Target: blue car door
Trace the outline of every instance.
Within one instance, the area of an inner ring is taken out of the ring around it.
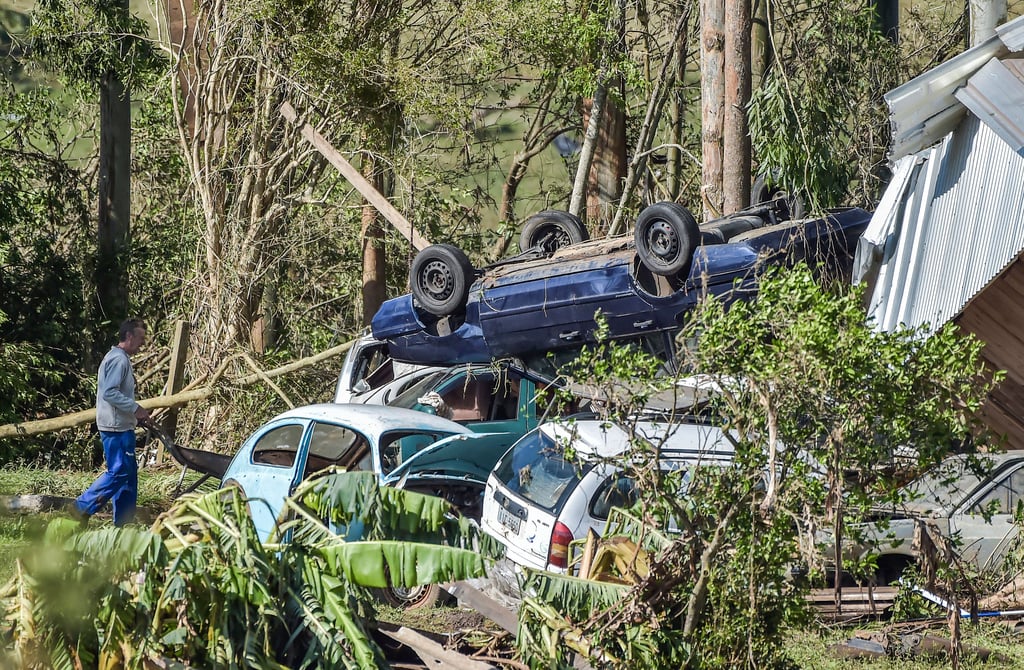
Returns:
[[[300,461],[304,461],[301,453],[309,421],[300,419],[291,419],[268,426],[250,438],[251,447],[247,443],[242,450],[249,449],[249,462],[243,471],[238,472],[238,478],[249,501],[250,512],[260,539],[265,542],[272,531],[284,501],[300,478]]]

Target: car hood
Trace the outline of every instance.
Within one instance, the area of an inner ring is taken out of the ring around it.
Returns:
[[[480,434],[462,434],[450,436],[430,445],[412,456],[390,473],[382,478],[385,484],[392,484],[406,478],[430,475],[458,476],[484,484],[494,466],[515,439],[515,435],[508,433],[482,433]]]

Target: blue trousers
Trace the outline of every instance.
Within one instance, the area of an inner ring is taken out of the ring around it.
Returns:
[[[137,466],[135,455],[136,438],[133,430],[119,432],[108,432],[100,431],[107,469],[76,501],[77,508],[86,515],[93,515],[109,501],[112,501],[114,525],[121,526],[132,521],[135,515],[138,491]]]

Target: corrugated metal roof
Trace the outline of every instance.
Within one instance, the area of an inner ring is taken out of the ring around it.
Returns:
[[[1012,52],[1024,51],[1024,23],[1018,18],[996,27],[996,33],[999,38],[1007,47]]]
[[[874,234],[885,240],[883,248],[875,247],[877,277],[873,283],[868,312],[880,329],[891,330],[901,325],[916,327],[930,324],[934,328],[955,317],[971,298],[1017,256],[1024,243],[1024,159],[974,115],[969,115],[937,145],[908,159],[910,172],[897,197],[887,198],[892,206],[876,209],[876,220],[891,219],[887,233],[881,223]],[[861,270],[861,280],[871,276]],[[858,268],[867,265],[858,258]]]
[[[888,92],[884,97],[889,107],[892,141],[889,152],[889,161],[895,161],[903,156],[917,152],[939,141],[959,124],[966,110],[954,97],[954,92],[965,83],[967,79],[993,58],[1001,58],[1010,52],[997,29],[997,35]],[[1024,31],[1024,16],[1002,26],[1004,35],[1016,36],[1018,28]]]
[[[976,74],[969,78],[963,87],[955,92],[956,99],[987,125],[1013,149],[1019,153],[1024,147],[1024,63],[1015,59],[992,59],[981,68]]]

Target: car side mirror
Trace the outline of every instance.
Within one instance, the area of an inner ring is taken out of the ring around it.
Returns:
[[[369,383],[364,379],[358,379],[353,386],[353,391],[357,393],[363,393],[371,390]]]

